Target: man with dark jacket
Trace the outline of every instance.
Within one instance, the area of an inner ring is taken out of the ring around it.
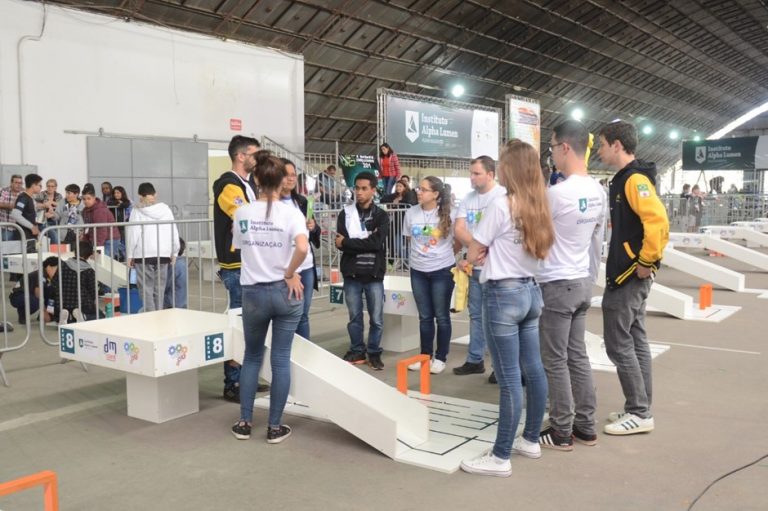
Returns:
[[[256,163],[255,156],[260,146],[256,139],[237,135],[230,142],[228,150],[232,165],[232,170],[223,173],[213,184],[213,201],[214,237],[216,253],[220,268],[219,275],[228,292],[230,309],[240,308],[242,303],[242,293],[240,283],[241,260],[239,249],[235,249],[232,242],[233,234],[232,230],[234,214],[237,208],[256,199],[256,193],[249,179]],[[239,387],[240,365],[236,362],[231,360],[224,362],[224,388],[223,395],[226,400],[239,403]],[[259,391],[263,391],[265,387],[260,386]]]
[[[617,172],[610,182],[608,199],[612,232],[606,266],[606,287],[602,303],[605,347],[610,360],[615,364],[625,398],[624,412],[612,412],[603,432],[613,435],[627,435],[653,431],[654,420],[650,410],[652,398],[652,379],[651,356],[644,326],[646,303],[655,273],[660,267],[661,258],[669,236],[669,223],[664,206],[656,194],[656,164],[635,159],[635,151],[638,141],[636,128],[631,123],[616,121],[603,127],[600,132],[600,146],[598,153],[602,161]]]
[[[88,261],[92,258],[94,251],[90,242],[80,240],[78,244],[78,257],[73,257],[62,262],[60,267],[61,277],[55,274],[50,277],[54,291],[55,308],[61,311],[60,324],[67,324],[73,317],[76,321],[97,319],[96,292],[96,276],[95,271]],[[76,309],[80,314],[75,313]]]
[[[81,240],[90,242],[96,246],[104,246],[104,254],[121,261],[125,259],[125,250],[118,227],[113,226],[100,226],[87,229],[83,235]],[[112,213],[108,208],[105,202],[95,196],[95,192],[93,188],[88,188],[84,187],[82,194],[82,201],[85,206],[82,211],[83,220],[85,224],[98,224],[115,223],[115,219]]]
[[[355,177],[355,204],[346,206],[339,215],[337,226],[336,247],[342,251],[341,270],[344,280],[344,300],[347,305],[350,319],[347,327],[351,343],[350,349],[345,355],[343,359],[353,364],[362,364],[366,362],[366,347],[364,342],[363,303],[362,298],[364,292],[369,313],[370,327],[367,351],[369,365],[376,370],[383,369],[380,344],[383,327],[383,308],[384,292],[383,281],[386,270],[386,240],[389,230],[389,221],[387,213],[372,202],[376,190],[377,178],[369,172],[363,172]]]

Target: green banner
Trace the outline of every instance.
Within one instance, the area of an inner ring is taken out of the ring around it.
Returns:
[[[342,170],[346,186],[349,188],[354,188],[354,182],[357,175],[363,172],[372,172],[378,179],[379,175],[378,161],[374,155],[339,155],[339,165]]]
[[[726,170],[747,171],[755,169],[756,152],[758,144],[758,139],[764,137],[739,137],[719,139],[683,142],[683,170]]]

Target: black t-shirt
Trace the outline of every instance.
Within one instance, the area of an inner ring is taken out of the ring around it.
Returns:
[[[15,209],[19,210],[24,218],[32,224],[36,226],[36,213],[35,200],[25,192],[21,192],[18,196],[15,205]],[[20,226],[24,231],[28,239],[35,238],[31,230],[23,226]]]

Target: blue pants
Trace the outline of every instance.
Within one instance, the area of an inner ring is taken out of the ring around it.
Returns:
[[[365,353],[363,310],[363,294],[365,294],[369,315],[370,325],[367,352],[371,354],[378,354],[382,352],[380,345],[383,329],[383,308],[384,294],[383,281],[375,281],[364,283],[352,278],[344,278],[344,300],[347,305],[349,316],[347,327],[351,343],[350,350],[355,353]]]
[[[474,268],[469,281],[469,286],[468,309],[470,321],[470,339],[468,351],[467,362],[472,363],[479,363],[484,361],[486,346],[486,341],[482,323],[482,285],[479,280],[482,268]]]
[[[242,300],[242,289],[240,283],[240,269],[228,270],[230,269],[221,269],[219,273],[221,279],[228,292],[229,298],[229,309],[241,308]],[[233,387],[239,383],[241,368],[238,364],[230,361],[224,362],[225,388],[229,388]]]
[[[526,417],[523,436],[528,441],[538,443],[546,402],[548,387],[539,349],[539,320],[543,304],[540,288],[532,279],[506,279],[486,282],[483,287],[483,325],[500,391],[497,437],[493,449],[493,455],[503,459],[509,459],[513,442],[522,411],[522,395],[521,372],[526,381]]]
[[[285,281],[243,286],[243,326],[245,341],[245,352],[241,375],[241,420],[252,422],[253,408],[264,351],[267,332],[271,322],[272,334],[270,350],[270,359],[272,376],[268,425],[279,427],[290,387],[290,357],[293,338],[303,310],[303,302],[293,297],[289,298],[287,285]]]
[[[450,303],[455,283],[451,271],[452,266],[430,272],[423,272],[411,269],[410,275],[412,290],[417,306],[419,321],[421,349],[421,354],[427,354],[439,360],[445,362],[448,354],[452,332],[452,327],[450,317]],[[434,352],[435,324],[437,325],[437,350]]]
[[[297,328],[296,333],[309,341],[310,337],[309,312],[311,305],[313,295],[315,279],[314,268],[310,268],[300,272],[301,281],[304,287],[303,290],[304,295],[303,312]]]

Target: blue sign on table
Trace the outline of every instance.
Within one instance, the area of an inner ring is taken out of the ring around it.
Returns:
[[[62,328],[60,330],[60,351],[63,352],[73,354],[75,353],[75,342],[74,331],[70,329]]]
[[[224,344],[223,333],[215,333],[217,334],[205,335],[205,360],[207,361],[224,357]]]

